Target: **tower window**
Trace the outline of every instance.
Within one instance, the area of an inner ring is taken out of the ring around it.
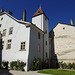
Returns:
[[[46,59],[48,56],[46,51],[46,53]]]
[[[40,32],[38,32],[38,39],[40,39]]]
[[[47,42],[46,40],[46,44],[47,46]]]
[[[63,31],[65,28],[66,27],[63,27]]]

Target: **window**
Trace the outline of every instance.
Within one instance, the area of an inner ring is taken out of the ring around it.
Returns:
[[[1,19],[2,22],[3,18],[3,16]]]
[[[11,47],[11,41],[13,40],[9,39],[7,42],[7,49],[10,49]]]
[[[40,11],[37,12],[40,13]]]
[[[38,39],[40,39],[40,33],[38,31]]]
[[[46,51],[46,53],[46,59],[48,56]]]
[[[4,41],[2,41],[2,51],[4,48]]]
[[[45,30],[46,35],[47,34],[47,30]]]
[[[21,42],[21,47],[20,48],[21,50],[25,50],[26,48],[26,42]]]
[[[63,31],[65,28],[66,27],[63,27]]]
[[[0,28],[1,26],[3,24],[0,24]]]
[[[13,33],[13,28],[12,26],[9,30],[9,35]]]
[[[2,36],[5,36],[6,34],[6,29],[4,29],[3,32]]]
[[[46,40],[46,44],[47,46],[47,42]]]
[[[38,50],[40,53],[40,44],[38,44]]]

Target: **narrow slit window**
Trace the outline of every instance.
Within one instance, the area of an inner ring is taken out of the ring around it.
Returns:
[[[40,32],[38,32],[38,39],[40,39]]]

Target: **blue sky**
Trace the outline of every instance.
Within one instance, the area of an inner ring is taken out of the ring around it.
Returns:
[[[23,9],[25,8],[27,13],[27,21],[31,22],[33,20],[31,18],[40,6],[40,3],[43,10],[49,19],[49,32],[58,22],[70,24],[70,18],[72,18],[75,24],[75,0],[0,0],[0,9],[3,8],[7,11],[9,10],[12,11],[14,17],[18,19],[22,18],[23,13]]]

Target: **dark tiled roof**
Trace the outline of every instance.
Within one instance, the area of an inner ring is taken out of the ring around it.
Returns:
[[[40,7],[32,17],[35,17],[36,16],[44,13],[42,9]]]

